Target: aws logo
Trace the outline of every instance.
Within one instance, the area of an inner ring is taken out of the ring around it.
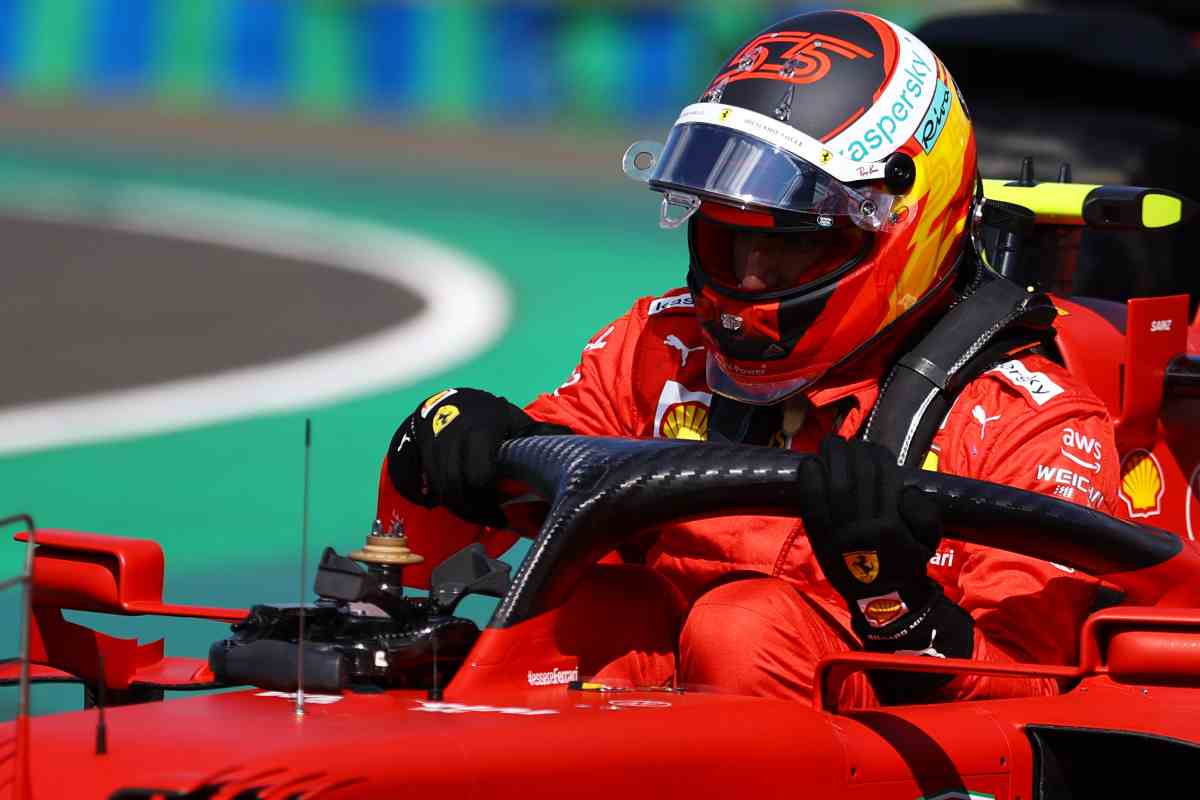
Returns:
[[[785,31],[761,35],[753,40],[734,56],[729,63],[730,69],[715,78],[710,88],[752,78],[783,80],[795,84],[809,84],[819,81],[827,75],[833,64],[831,53],[846,59],[873,58],[874,54],[860,46],[840,38],[817,33]]]

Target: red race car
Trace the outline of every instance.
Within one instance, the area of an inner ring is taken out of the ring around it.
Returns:
[[[22,515],[30,561],[27,580],[25,657],[5,664],[0,680],[22,685],[22,715],[0,727],[0,785],[9,797],[206,798],[311,798],[454,795],[501,797],[739,796],[1040,799],[1106,797],[1128,785],[1135,794],[1191,790],[1200,756],[1200,554],[1193,543],[1200,464],[1200,329],[1189,323],[1187,295],[1112,302],[1070,298],[1070,231],[1081,226],[1163,228],[1195,215],[1188,200],[1134,187],[988,182],[988,200],[1021,208],[1039,225],[1022,234],[1038,257],[1000,258],[994,266],[1009,277],[1058,289],[1057,343],[1063,359],[1111,406],[1123,459],[1124,521],[1041,494],[913,469],[907,479],[936,501],[958,538],[1042,558],[1101,577],[1121,592],[1121,602],[1091,615],[1081,628],[1078,665],[1004,664],[859,652],[827,658],[820,666],[811,705],[682,686],[616,686],[589,679],[598,664],[678,624],[677,609],[649,582],[623,581],[610,555],[641,528],[683,517],[739,513],[797,514],[791,483],[804,454],[758,447],[577,437],[538,437],[508,442],[500,453],[505,476],[545,498],[536,539],[515,574],[476,542],[433,567],[427,597],[404,591],[418,573],[403,530],[374,529],[365,547],[346,558],[327,548],[320,562],[313,604],[232,609],[180,606],[163,602],[163,551],[152,541],[38,529]],[[838,688],[849,674],[882,669],[1053,677],[1069,687],[1061,696],[858,709],[837,707]],[[64,619],[62,609],[203,618],[233,624],[204,659],[167,657],[162,644],[116,639]],[[30,718],[26,712],[29,681],[81,681],[91,702],[83,711]],[[501,598],[485,628],[454,614],[468,593]],[[250,687],[159,702],[166,691]]]

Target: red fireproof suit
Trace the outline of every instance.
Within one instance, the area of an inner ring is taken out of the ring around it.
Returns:
[[[825,580],[798,520],[769,517],[727,517],[665,526],[647,535],[646,562],[678,587],[692,605],[679,642],[680,680],[750,693],[806,699],[811,696],[813,669],[822,655],[858,647],[845,603]],[[1026,353],[982,374],[966,386],[941,425],[923,466],[929,469],[1026,488],[1115,514],[1118,469],[1112,426],[1104,405],[1079,381],[1044,356]],[[687,289],[640,299],[627,314],[601,329],[584,347],[579,364],[560,387],[535,399],[526,410],[538,420],[566,425],[579,434],[658,438],[707,438],[710,397],[705,378],[705,348]],[[974,659],[1073,664],[1079,627],[1094,602],[1098,581],[1060,565],[955,541],[950,533],[942,542],[927,571],[975,620]],[[800,400],[790,400],[776,444],[800,451],[815,452],[821,438],[833,431],[848,438],[857,432],[876,401],[886,363],[871,367],[866,360],[856,374],[830,375]],[[968,698],[1057,693],[1055,681],[963,676],[944,687],[943,698]],[[861,707],[879,702],[862,674],[847,683],[842,700]],[[757,574],[747,579],[727,580],[747,572]]]

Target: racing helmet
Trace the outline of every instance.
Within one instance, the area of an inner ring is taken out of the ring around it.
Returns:
[[[684,107],[664,144],[638,141],[625,152],[624,171],[663,194],[660,225],[671,228],[687,222],[690,257],[688,281],[706,343],[708,383],[714,392],[758,406],[778,402],[802,390],[882,336],[901,318],[913,319],[949,281],[968,236],[968,222],[982,186],[977,174],[975,140],[966,105],[945,66],[911,33],[879,16],[844,10],[807,13],[784,20],[750,39],[725,63],[696,103]],[[747,262],[767,252],[775,265],[771,283],[745,275]]]

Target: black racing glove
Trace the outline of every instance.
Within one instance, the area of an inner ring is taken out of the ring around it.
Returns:
[[[427,507],[442,505],[465,520],[501,528],[506,520],[499,506],[502,498],[496,490],[498,447],[506,440],[525,436],[571,433],[567,427],[538,422],[504,398],[477,389],[455,388],[441,391],[426,399],[397,429],[390,444],[387,459],[388,474],[397,491],[407,499]]]
[[[941,539],[941,517],[935,504],[914,488],[903,487],[903,472],[890,452],[879,445],[831,436],[823,441],[817,458],[805,461],[798,470],[805,528],[815,555],[827,579],[848,603],[854,631],[867,651],[921,653],[934,656],[969,658],[973,652],[973,619],[963,609],[945,597],[941,585],[927,575],[927,566]],[[882,672],[870,674],[877,692],[886,703],[919,701],[952,677],[918,673]]]

